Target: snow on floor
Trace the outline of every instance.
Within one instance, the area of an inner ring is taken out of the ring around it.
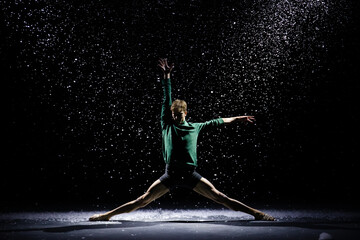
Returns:
[[[89,222],[88,218],[98,212],[84,211],[60,212],[28,212],[0,213],[0,239],[92,239],[198,239],[275,239],[323,239],[360,239],[360,215],[358,211],[322,210],[289,210],[261,209],[278,219],[274,222],[254,221],[252,216],[242,213],[225,210],[159,210],[141,210],[116,216],[109,222]]]
[[[174,221],[228,221],[253,220],[253,217],[247,214],[240,212],[236,212],[229,210],[213,210],[209,209],[195,210],[166,210],[158,209],[156,210],[140,210],[115,216],[110,220],[115,221],[138,221],[151,222]],[[358,212],[334,210],[269,210],[263,209],[261,210],[275,217],[279,221],[315,221],[319,220],[326,221],[345,221],[348,219],[360,219],[360,213]],[[70,211],[68,212],[24,212],[0,213],[0,221],[9,220],[25,220],[44,221],[65,222],[69,222],[73,223],[87,221],[92,214],[104,213],[99,211]]]

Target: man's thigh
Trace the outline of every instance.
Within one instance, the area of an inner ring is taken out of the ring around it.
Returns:
[[[148,199],[149,197],[151,201],[156,199],[167,193],[170,190],[163,184],[162,184],[160,180],[156,180],[149,188],[145,194],[146,194]]]
[[[216,189],[212,183],[205,178],[202,177],[198,183],[193,190],[198,193],[206,197],[214,200],[218,195],[220,192]]]

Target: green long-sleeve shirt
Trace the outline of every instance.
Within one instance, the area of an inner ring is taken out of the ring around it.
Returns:
[[[191,165],[197,167],[197,141],[200,131],[214,126],[218,126],[224,123],[222,118],[212,120],[201,123],[189,123],[185,121],[181,124],[176,124],[173,120],[170,108],[172,103],[171,96],[171,83],[170,79],[163,79],[162,83],[164,94],[162,106],[161,116],[162,138],[162,150],[165,163],[174,166],[179,167]]]

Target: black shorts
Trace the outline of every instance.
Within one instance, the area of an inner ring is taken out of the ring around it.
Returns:
[[[192,189],[195,187],[202,177],[202,176],[194,170],[197,168],[191,166],[183,168],[179,168],[171,167],[168,165],[166,165],[165,174],[161,176],[159,180],[170,190],[176,187],[182,187],[190,189]]]

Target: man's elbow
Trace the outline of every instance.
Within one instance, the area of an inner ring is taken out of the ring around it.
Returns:
[[[232,121],[232,119],[230,118],[222,118],[223,122],[226,124],[233,122]]]

